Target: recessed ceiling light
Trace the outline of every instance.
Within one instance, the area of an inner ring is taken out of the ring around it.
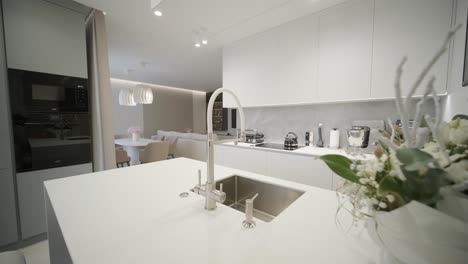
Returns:
[[[209,44],[208,43],[208,41],[206,40],[202,40],[202,44],[205,45]]]
[[[195,47],[199,48],[200,46],[201,48],[201,44],[199,43],[195,43]]]
[[[102,11],[103,15],[107,15],[108,14],[104,11]]]
[[[155,15],[159,17],[161,17],[163,15],[161,11],[159,10],[155,10],[154,12],[154,16]]]

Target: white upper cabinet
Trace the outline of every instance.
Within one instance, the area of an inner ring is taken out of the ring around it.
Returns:
[[[373,27],[373,18],[374,0],[358,0],[347,2],[326,10],[319,15],[319,56],[318,79],[318,97],[319,101],[340,101],[364,99],[369,98],[371,94],[372,39]]]
[[[318,19],[316,15],[309,15],[232,44],[224,48],[223,55],[223,87],[235,91],[243,106],[260,106],[305,103],[316,100],[317,69]],[[235,107],[234,101],[229,95],[223,98],[224,107]]]
[[[408,56],[408,60],[404,69],[402,81],[403,95],[407,94],[418,75],[441,45],[451,27],[451,23],[453,0],[375,0],[375,14],[373,54],[372,93],[372,98],[381,98],[394,97],[394,85],[397,67],[404,56]],[[438,93],[446,93],[449,56],[447,52],[439,61],[430,74],[436,77],[436,88]]]
[[[451,28],[453,0],[351,0],[346,2],[242,40],[225,47],[223,56],[223,87],[234,90],[238,95],[242,104],[246,107],[301,104],[393,98],[396,68],[406,54],[409,60],[404,70],[402,82],[405,96],[418,75],[442,44]],[[449,55],[447,51],[429,75],[436,75],[436,89],[439,94],[446,93],[449,70]],[[232,100],[228,95],[224,102],[224,107],[235,107]]]
[[[87,78],[87,69],[85,23],[85,16],[76,12],[46,1],[40,0],[3,0],[4,21],[7,57],[7,63],[9,68],[13,68],[32,71]]]

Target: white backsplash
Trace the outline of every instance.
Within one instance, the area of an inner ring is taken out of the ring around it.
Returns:
[[[246,128],[255,129],[259,132],[265,134],[265,142],[271,142],[282,143],[287,132],[295,132],[298,136],[300,145],[305,145],[305,131],[314,131],[314,146],[318,138],[318,124],[323,123],[323,129],[322,129],[325,146],[329,145],[329,136],[331,128],[338,128],[340,131],[340,148],[344,148],[347,146],[346,139],[346,129],[350,128],[353,120],[385,120],[388,118],[395,120],[399,120],[394,101],[376,101],[372,102],[363,102],[341,103],[294,106],[247,108],[244,109],[246,121]],[[428,104],[426,109],[433,109],[433,104]]]

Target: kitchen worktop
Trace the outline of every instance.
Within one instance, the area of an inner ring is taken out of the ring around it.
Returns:
[[[343,149],[337,149],[329,148],[325,147],[321,148],[313,146],[309,146],[301,147],[295,150],[287,150],[267,148],[260,147],[256,147],[255,144],[247,143],[240,143],[240,142],[235,145],[232,141],[227,143],[222,143],[223,146],[228,146],[244,148],[257,150],[261,151],[265,151],[278,152],[296,155],[310,156],[317,157],[317,158],[323,155],[332,154],[336,154],[341,155],[347,157],[352,160],[366,160],[370,159],[374,156],[370,154],[351,155]],[[282,143],[277,143],[280,144]]]
[[[186,192],[197,183],[197,171],[201,168],[204,182],[206,175],[206,163],[183,158],[169,160],[45,182],[45,188],[47,193],[49,236],[52,263],[109,263],[254,263],[371,263],[376,250],[365,232],[345,232],[338,227],[335,221],[338,200],[334,192],[221,166],[214,167],[216,181],[235,174],[250,178],[305,191],[303,195],[271,222],[267,223],[257,220],[257,227],[253,229],[244,229],[241,224],[245,217],[243,213],[220,204],[215,211],[204,211],[204,197],[191,193],[185,198],[178,197],[180,193]],[[344,213],[340,218],[342,222],[350,222],[350,216]]]

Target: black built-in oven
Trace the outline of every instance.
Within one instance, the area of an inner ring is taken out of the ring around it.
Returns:
[[[9,68],[8,75],[12,107],[16,108],[17,112],[72,112],[77,113],[84,112],[88,112],[88,83],[87,79],[60,75],[36,72],[14,69]]]
[[[88,88],[87,79],[13,69],[8,70],[10,97],[10,104],[13,122],[16,168],[16,172],[22,172],[46,169],[87,163],[91,163],[91,121],[88,109]]]

